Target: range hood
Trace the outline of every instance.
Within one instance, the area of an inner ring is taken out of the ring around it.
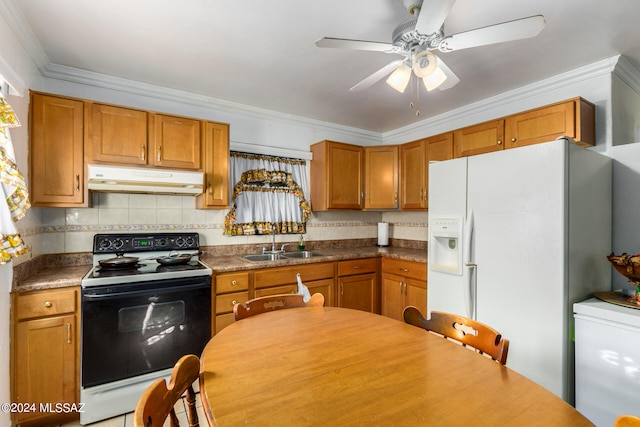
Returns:
[[[203,172],[137,167],[126,167],[107,165],[88,164],[88,189],[93,191],[110,192],[177,194],[196,195],[203,193],[203,182],[204,176]]]

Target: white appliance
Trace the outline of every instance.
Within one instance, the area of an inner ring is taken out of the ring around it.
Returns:
[[[88,176],[88,189],[94,191],[173,194],[197,195],[203,193],[204,172],[138,167],[127,167],[107,165],[89,164],[87,168]]]
[[[616,418],[624,413],[640,416],[640,407],[638,400],[640,393],[640,310],[612,304],[596,299],[591,299],[574,305],[575,318],[576,374],[576,408],[597,426],[612,426]]]
[[[546,143],[429,164],[429,220],[428,311],[441,310],[472,317],[499,330],[510,342],[507,366],[540,384],[568,402],[573,404],[573,346],[571,335],[573,317],[572,304],[588,298],[593,291],[610,290],[611,267],[605,257],[611,250],[611,159],[562,138]]]

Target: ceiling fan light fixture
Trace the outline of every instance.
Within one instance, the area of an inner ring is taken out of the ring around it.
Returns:
[[[404,93],[405,90],[410,80],[412,70],[403,62],[398,68],[396,68],[386,81],[387,84],[400,93]]]
[[[421,51],[416,54],[414,58],[413,69],[414,74],[418,77],[423,78],[427,77],[433,73],[434,73],[437,68],[437,59],[435,55],[428,51]]]
[[[439,87],[443,83],[447,80],[447,76],[441,68],[437,67],[433,73],[428,76],[423,78],[423,83],[428,92],[429,91],[433,90]]]

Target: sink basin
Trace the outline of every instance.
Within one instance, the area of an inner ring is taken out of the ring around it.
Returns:
[[[310,258],[324,255],[322,254],[317,252],[311,251],[301,251],[297,252],[285,252],[283,255],[284,258]]]
[[[250,261],[272,261],[282,259],[281,254],[277,253],[272,253],[274,254],[259,254],[247,255],[243,257],[245,260]]]

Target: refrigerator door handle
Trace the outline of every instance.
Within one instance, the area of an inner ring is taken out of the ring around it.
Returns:
[[[472,258],[473,253],[472,248],[474,228],[474,214],[473,210],[470,210],[467,216],[466,223],[466,232],[464,235],[464,252],[463,256],[465,261],[464,266],[467,271],[464,275],[464,299],[466,312],[466,316],[472,319],[476,319],[476,303],[475,299],[476,293],[476,271],[477,265]]]

